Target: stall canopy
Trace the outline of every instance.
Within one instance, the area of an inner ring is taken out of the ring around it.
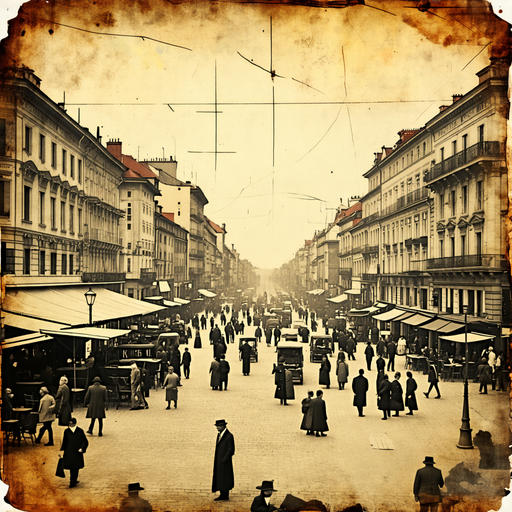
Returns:
[[[162,293],[170,292],[171,290],[168,281],[158,281],[158,284],[159,292]]]
[[[9,314],[10,321],[19,323],[19,318],[15,319],[14,316],[27,317],[36,320],[58,324],[64,327],[89,324],[89,310],[84,295],[88,288],[83,286],[72,286],[68,287],[54,287],[27,289],[9,289],[4,299],[3,308],[4,312]],[[92,310],[94,323],[135,316],[150,314],[166,308],[137,300],[100,287],[92,287],[97,296]],[[53,329],[59,329],[55,325]]]
[[[489,335],[473,332],[468,332],[467,335],[467,342],[472,343],[482,341],[492,340],[495,336]],[[466,339],[466,333],[462,333],[460,334],[444,336],[440,336],[440,339],[452,342],[461,343],[465,343]]]
[[[355,295],[359,295],[361,294],[361,290],[359,289],[350,289],[345,291],[346,294]]]
[[[183,299],[176,297],[174,298],[174,302],[178,303],[182,305],[185,305],[190,303],[190,301],[186,299]]]
[[[31,344],[43,342],[52,340],[53,338],[49,336],[43,335],[38,332],[27,334],[20,336],[7,339],[2,342],[2,349],[4,350],[14,348]]]
[[[380,308],[384,308],[388,306],[389,305],[384,303],[378,302],[374,304],[375,307]]]
[[[320,289],[314,289],[316,290],[312,290],[305,292],[312,295],[321,295],[326,290]]]
[[[364,308],[360,309],[351,309],[348,313],[349,315],[354,316],[365,316],[375,312],[379,310],[377,309],[380,309],[374,306]]]
[[[418,326],[424,323],[428,322],[432,320],[432,317],[430,317],[423,315],[420,314],[416,314],[412,316],[403,320],[400,321],[403,323],[412,326]]]
[[[199,289],[198,292],[199,293],[205,297],[207,298],[211,298],[216,297],[217,294],[205,289]]]
[[[408,318],[409,318],[416,314],[412,312],[406,312],[401,315],[392,319],[395,321],[399,322]]]
[[[182,305],[182,304],[173,301],[167,300],[163,300],[163,304],[167,307],[178,307]]]
[[[342,294],[332,298],[329,298],[326,300],[336,304],[339,304],[348,300],[348,298],[346,294]]]
[[[2,314],[4,320],[4,324],[8,326],[25,330],[30,331],[38,332],[42,329],[53,329],[57,330],[63,328],[70,327],[70,323],[55,322],[51,322],[37,318],[28,317],[23,315],[12,314],[4,311]]]
[[[48,330],[41,330],[41,333],[54,337],[71,337],[92,339],[101,340],[107,340],[128,334],[132,331],[124,329],[111,329],[92,327],[83,327],[85,328],[73,329],[68,329],[56,331]]]
[[[432,331],[436,331],[442,333],[447,333],[452,332],[465,326],[464,325],[449,321],[441,319],[437,319],[421,326],[421,329],[424,329]]]
[[[401,309],[396,308],[389,311],[372,316],[374,317],[372,318],[378,320],[382,321],[386,321],[386,322],[394,319],[404,314],[406,312],[405,311]]]

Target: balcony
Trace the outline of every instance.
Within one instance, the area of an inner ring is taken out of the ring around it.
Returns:
[[[365,245],[360,248],[360,252],[363,254],[371,254],[378,253],[379,249],[379,246],[377,245]]]
[[[205,250],[190,249],[190,255],[191,257],[200,258],[204,258],[205,254]]]
[[[377,282],[379,274],[373,273],[363,273],[362,276],[362,281],[369,282]]]
[[[189,271],[190,275],[200,275],[204,273],[204,269],[202,268],[190,268]]]
[[[156,272],[152,271],[152,269],[148,268],[141,268],[140,271],[140,279],[141,283],[150,283],[156,280]]]
[[[427,260],[427,269],[443,269],[466,268],[471,267],[480,268],[483,270],[490,270],[507,271],[507,263],[505,259],[502,255],[468,255],[466,256],[456,256],[431,259]]]
[[[459,168],[474,162],[483,157],[492,157],[489,159],[504,158],[503,145],[496,141],[478,143],[433,166],[426,175],[424,181],[427,183],[445,175],[446,175]]]
[[[424,200],[428,198],[429,191],[424,186],[411,192],[401,197],[393,204],[387,207],[382,210],[382,216],[386,216],[399,210],[403,208]]]
[[[82,282],[88,283],[101,282],[124,282],[126,279],[126,273],[104,272],[84,272],[82,275]]]
[[[343,267],[339,268],[339,275],[346,278],[351,278],[352,274],[352,268],[350,267]]]
[[[409,262],[409,270],[405,272],[415,272],[413,273],[422,272],[426,272],[427,268],[427,260],[415,260]]]
[[[96,241],[101,242],[122,246],[122,239],[113,233],[98,229],[94,228],[89,231],[90,232],[85,232],[84,236],[86,240],[88,239],[92,241]]]

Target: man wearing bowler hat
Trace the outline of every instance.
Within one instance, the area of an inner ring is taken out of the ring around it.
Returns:
[[[234,486],[234,477],[232,460],[235,450],[234,437],[226,428],[227,422],[223,419],[216,421],[215,425],[218,431],[214,459],[214,466],[212,484],[212,492],[220,491],[220,495],[213,500],[215,501],[225,501],[229,500],[229,492]]]
[[[273,487],[273,481],[263,481],[261,486],[255,487],[261,491],[259,496],[255,497],[251,506],[251,512],[272,512],[280,510],[276,507],[270,503],[270,498],[272,494],[275,490]]]
[[[84,406],[88,406],[86,417],[91,419],[91,421],[87,433],[92,435],[95,422],[98,418],[99,428],[98,436],[102,437],[103,420],[106,416],[105,411],[107,400],[107,391],[105,386],[101,385],[101,379],[97,375],[93,380],[93,384],[88,389],[84,399]]]
[[[434,459],[430,456],[426,456],[424,461],[425,467],[420,469],[417,471],[414,483],[414,491],[415,500],[420,502],[420,512],[437,512],[438,508],[438,503],[441,502],[441,493],[440,488],[444,486],[444,482],[441,471],[434,467]]]

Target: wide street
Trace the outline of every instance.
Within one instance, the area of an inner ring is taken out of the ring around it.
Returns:
[[[463,386],[461,381],[440,383],[442,399],[424,398],[428,377],[417,371],[419,412],[382,421],[376,404],[375,387],[376,369],[366,373],[370,384],[364,418],[360,418],[352,404],[351,379],[365,366],[360,345],[355,360],[349,362],[350,371],[348,389],[338,390],[333,356],[330,389],[324,389],[330,431],[325,439],[307,436],[299,428],[302,419],[301,402],[309,390],[318,390],[318,363],[309,363],[309,346],[304,346],[304,385],[295,385],[295,400],[286,408],[273,398],[275,389],[272,366],[276,359],[275,347],[268,348],[264,342],[259,345],[259,362],[251,364],[251,376],[242,376],[238,350],[238,339],[228,347],[227,356],[231,369],[227,391],[213,391],[209,385],[209,369],[212,353],[207,330],[203,330],[201,350],[188,346],[192,354],[191,374],[179,390],[178,409],[165,410],[165,390],[151,389],[148,410],[131,411],[125,403],[117,410],[111,407],[107,412],[103,437],[91,436],[78,488],[69,489],[68,471],[64,480],[54,476],[64,427],[54,424],[55,446],[25,444],[9,447],[4,459],[5,480],[11,487],[9,496],[13,505],[24,510],[126,510],[127,485],[138,481],[143,488],[138,497],[149,502],[154,511],[227,511],[248,510],[262,480],[274,480],[273,504],[279,505],[288,493],[304,500],[318,499],[332,512],[360,503],[369,511],[420,510],[412,495],[414,476],[426,455],[433,456],[446,481],[444,491],[452,494],[453,510],[499,510],[503,490],[509,483],[506,465],[499,469],[480,467],[482,449],[462,450],[457,448],[461,419]],[[470,415],[474,437],[479,430],[491,432],[494,453],[507,448],[508,393],[491,391],[486,395],[478,395],[478,384],[470,382]],[[235,439],[236,451],[234,458],[235,485],[229,502],[212,502],[211,483],[216,433],[215,420],[225,418]],[[86,409],[78,408],[75,412],[80,427],[87,431]],[[404,358],[397,357],[396,370],[403,372],[401,382],[405,386]],[[255,327],[249,327],[244,334],[252,334]]]

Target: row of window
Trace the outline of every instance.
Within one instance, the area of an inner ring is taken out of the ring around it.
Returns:
[[[60,170],[63,175],[68,175],[68,171],[71,179],[75,179],[75,174],[77,174],[77,179],[78,183],[82,183],[82,160],[77,158],[72,154],[68,154],[67,149],[61,149]],[[33,131],[32,127],[25,125],[24,150],[29,156],[33,154]],[[47,142],[45,134],[39,133],[38,156],[41,163],[45,163],[46,161]],[[52,141],[50,147],[50,164],[53,169],[58,169],[58,148],[57,143]]]
[[[71,204],[67,205],[67,201],[60,201],[60,230],[64,232],[69,228],[70,235],[75,233],[75,206]],[[23,221],[28,222],[32,222],[32,188],[29,186],[24,186],[23,205]],[[46,228],[46,193],[39,190],[39,225]],[[49,205],[50,221],[50,228],[57,231],[57,199],[54,197],[50,197]],[[78,213],[78,228],[80,234],[82,229],[82,209],[77,207]]]
[[[445,213],[448,213],[449,216],[454,217],[457,215],[457,195],[456,190],[451,190],[446,198],[445,193],[439,193],[439,219],[445,219]],[[475,189],[475,205],[474,210],[479,211],[483,209],[483,181],[480,180],[476,182]],[[460,197],[461,203],[461,214],[468,214],[468,185],[463,185],[461,188],[461,193]],[[449,206],[447,211],[444,206]]]
[[[50,252],[49,265],[50,263],[49,273],[52,275],[57,275],[59,269],[61,275],[74,275],[74,255],[70,254],[62,253],[60,259],[60,268],[58,268],[58,254],[55,252]],[[24,248],[23,269],[23,275],[31,275],[31,248]],[[47,264],[47,253],[45,250],[41,250],[38,255],[39,257],[38,266],[39,274],[44,275],[48,273]]]
[[[477,126],[477,143],[482,144],[484,141],[484,125]],[[466,151],[470,145],[468,142],[468,134],[463,134],[461,138],[462,142],[462,146],[459,151]],[[451,157],[457,154],[459,150],[458,144],[458,140],[453,140],[451,143]],[[446,157],[445,153],[445,147],[442,147],[439,149],[440,153],[440,161],[444,161]]]

